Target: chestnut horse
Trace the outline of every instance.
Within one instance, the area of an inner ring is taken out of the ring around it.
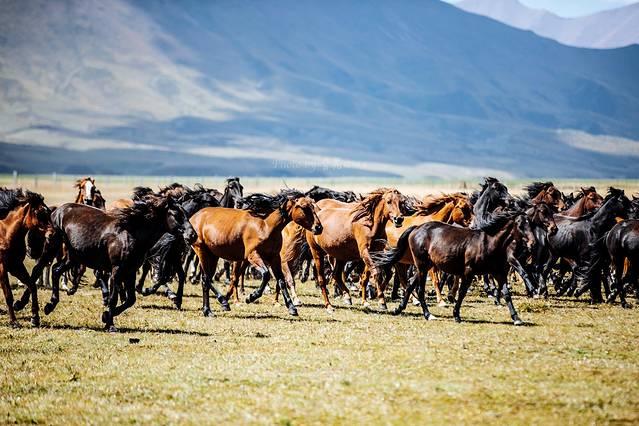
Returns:
[[[0,188],[0,282],[8,308],[10,325],[14,327],[18,326],[15,314],[13,296],[9,283],[8,273],[13,275],[26,285],[32,297],[32,311],[31,324],[36,327],[40,325],[39,310],[35,281],[29,275],[23,263],[26,255],[25,237],[28,231],[36,231],[43,235],[50,227],[50,212],[45,204],[41,195],[19,189],[12,189]]]
[[[563,210],[567,207],[564,202],[562,193],[556,188],[552,182],[535,182],[523,188],[528,194],[530,204],[534,206],[538,204],[543,203],[555,209],[555,212]]]
[[[74,186],[78,191],[74,203],[83,204],[95,207],[100,209],[105,210],[106,204],[104,197],[103,199],[101,192],[97,188],[95,184],[95,179],[89,176],[77,180]]]
[[[227,298],[235,292],[240,275],[249,263],[258,269],[262,276],[261,285],[246,299],[246,303],[251,303],[261,297],[270,278],[269,266],[283,294],[286,306],[291,315],[297,315],[297,310],[290,298],[281,268],[280,252],[282,243],[282,231],[286,224],[293,221],[314,234],[320,234],[323,229],[313,201],[296,190],[283,190],[277,195],[254,194],[241,200],[240,204],[243,209],[235,209],[218,207],[204,208],[198,212],[190,219],[199,237],[192,247],[198,257],[203,273],[202,287],[203,293],[203,316],[212,316],[209,301],[209,290],[218,291],[210,284],[219,258],[234,261],[232,278]],[[224,296],[218,295],[218,301],[225,302]]]
[[[396,189],[380,188],[370,193],[361,201],[341,207],[326,207],[334,204],[336,200],[323,200],[317,203],[321,210],[317,213],[324,227],[324,232],[320,235],[313,235],[307,231],[306,236],[315,264],[319,285],[321,289],[326,309],[331,313],[333,309],[328,297],[324,267],[324,253],[335,259],[333,275],[338,287],[342,289],[345,295],[346,303],[352,304],[350,294],[342,279],[342,272],[347,261],[363,259],[366,267],[364,273],[360,279],[363,303],[366,304],[366,296],[365,285],[369,276],[378,287],[378,296],[382,309],[386,306],[383,289],[380,288],[379,273],[372,261],[369,251],[374,241],[386,238],[385,231],[386,224],[390,221],[397,227],[401,226],[404,219],[400,207],[402,196]]]

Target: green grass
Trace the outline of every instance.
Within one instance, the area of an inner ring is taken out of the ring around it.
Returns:
[[[43,318],[42,329],[29,328],[27,311],[20,314],[23,329],[9,329],[6,315],[0,315],[0,423],[141,423],[150,424],[183,423],[343,424],[418,424],[483,423],[528,424],[639,423],[639,309],[623,310],[618,306],[592,306],[580,301],[550,299],[536,301],[514,298],[528,327],[512,327],[507,310],[473,292],[462,309],[463,324],[453,322],[450,308],[431,307],[440,320],[429,322],[420,317],[419,308],[412,306],[400,317],[365,311],[359,304],[349,309],[336,300],[337,310],[332,316],[325,312],[313,283],[302,284],[300,292],[305,303],[298,318],[290,318],[283,307],[272,305],[272,296],[266,294],[257,305],[232,305],[232,312],[221,313],[217,304],[214,319],[200,316],[200,288],[187,284],[184,312],[175,311],[168,300],[156,295],[144,298],[115,321],[121,332],[111,335],[100,330],[101,299],[100,292],[85,285],[73,298],[65,295],[54,314]],[[48,291],[40,290],[41,301],[48,300]],[[140,338],[137,344],[130,343],[129,338]]]

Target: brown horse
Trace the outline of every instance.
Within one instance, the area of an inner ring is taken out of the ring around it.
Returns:
[[[18,326],[15,314],[13,296],[9,283],[8,274],[13,275],[26,285],[32,295],[32,313],[31,322],[33,326],[38,327],[40,322],[36,283],[29,275],[23,263],[26,255],[25,237],[28,231],[34,230],[44,234],[50,229],[50,212],[45,204],[41,195],[19,189],[12,189],[0,188],[0,282],[7,304],[10,324],[14,327]]]
[[[579,193],[576,198],[577,201],[571,207],[557,215],[556,220],[561,219],[562,216],[569,217],[579,217],[598,209],[603,205],[604,197],[597,193],[595,187],[591,187],[585,188],[581,188]]]
[[[105,210],[106,203],[101,193],[97,188],[95,184],[95,179],[89,176],[77,180],[74,186],[78,191],[74,203],[92,206],[100,209]]]
[[[347,304],[352,304],[350,294],[342,279],[342,273],[346,262],[362,259],[366,266],[363,276],[360,280],[362,287],[362,300],[366,305],[366,297],[365,284],[369,276],[378,285],[378,294],[381,308],[385,308],[384,292],[378,279],[379,272],[372,262],[369,251],[374,241],[386,238],[385,231],[386,224],[390,221],[397,227],[401,226],[404,219],[400,207],[402,196],[396,189],[381,188],[372,192],[359,202],[342,207],[327,207],[329,200],[323,200],[317,203],[320,208],[318,215],[324,227],[324,232],[320,235],[313,235],[307,231],[306,236],[315,264],[318,280],[322,293],[326,309],[332,313],[333,308],[329,301],[324,270],[324,253],[335,259],[335,265],[333,274],[339,288],[344,292]]]
[[[533,206],[539,204],[544,203],[558,211],[564,210],[566,206],[563,200],[562,193],[556,188],[552,182],[533,182],[533,183],[525,187],[524,188],[530,198],[530,202]]]
[[[218,207],[205,208],[196,213],[190,220],[199,236],[193,247],[199,259],[203,272],[202,288],[203,292],[203,316],[212,316],[209,301],[209,291],[211,287],[222,304],[227,300],[210,284],[219,258],[235,261],[232,278],[227,298],[235,292],[240,275],[249,263],[258,269],[262,275],[261,286],[246,299],[246,303],[251,303],[261,297],[270,278],[269,266],[281,290],[290,315],[297,315],[297,310],[290,299],[281,268],[280,252],[282,243],[282,231],[288,222],[293,221],[314,234],[320,234],[323,229],[313,201],[296,190],[284,190],[275,196],[255,194],[243,199],[240,203],[242,210]]]
[[[460,193],[454,193],[440,196],[427,196],[419,203],[412,207],[417,211],[410,216],[405,217],[403,224],[398,228],[387,223],[386,229],[387,243],[390,247],[395,247],[399,238],[405,230],[412,226],[416,226],[428,222],[436,221],[468,227],[472,220],[473,215],[472,206],[469,201],[467,195]],[[407,265],[413,265],[413,259],[408,250],[404,256],[397,264],[395,270],[404,289],[407,287]],[[438,284],[437,268],[433,267],[429,272],[432,281],[436,292],[438,304],[443,305],[445,302],[441,294],[441,288]],[[387,283],[391,276],[390,271],[385,274],[385,282]]]

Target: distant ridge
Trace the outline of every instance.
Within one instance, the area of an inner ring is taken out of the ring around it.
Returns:
[[[463,10],[438,0],[386,0],[344,1],[340,0],[196,1],[3,0],[0,29],[0,171],[82,173],[308,176],[370,175],[450,178],[492,175],[499,177],[638,177],[639,103],[639,46],[602,50],[574,48]]]
[[[486,16],[517,28],[530,30],[539,35],[550,38],[570,46],[594,48],[617,48],[639,43],[639,3],[635,3],[614,9],[604,11],[581,17],[571,18],[563,18],[544,10],[528,8],[517,0],[463,0],[454,4],[463,10],[473,13]]]

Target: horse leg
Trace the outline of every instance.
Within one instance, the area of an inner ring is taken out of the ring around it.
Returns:
[[[14,301],[12,292],[9,281],[8,274],[6,267],[3,263],[0,263],[0,284],[2,288],[7,306],[10,324],[13,328],[19,327],[15,314],[13,306]],[[3,256],[5,255],[3,252]]]
[[[26,285],[25,294],[28,294],[27,291],[31,294],[31,313],[32,311],[31,322],[32,326],[37,327],[40,325],[39,308],[37,293],[37,287],[34,280],[32,280],[28,272],[25,267],[23,263],[19,263],[12,269],[11,273],[23,283]],[[27,295],[26,301],[30,300],[28,295]],[[18,300],[22,302],[22,299]]]
[[[461,282],[458,295],[457,300],[453,309],[453,316],[456,322],[461,323],[460,309],[462,302],[466,295],[472,281],[472,276],[462,276]]]
[[[532,297],[535,293],[535,287],[532,281],[531,277],[522,265],[518,258],[512,254],[508,254],[507,261],[510,265],[522,279],[525,285],[528,297]]]
[[[418,285],[417,274],[412,277],[412,280],[407,287],[402,300],[400,303],[392,313],[394,315],[399,315],[402,311],[406,309],[410,298],[417,285]]]
[[[360,286],[361,290],[362,304],[364,307],[368,307],[369,305],[367,302],[366,288],[370,278],[370,271],[369,269],[366,265],[360,279]]]
[[[441,294],[441,281],[439,277],[435,268],[431,268],[428,272],[434,287],[436,294],[436,298],[437,302],[440,307],[446,306],[446,303]],[[419,292],[419,287],[418,290]]]
[[[112,332],[117,331],[114,325],[114,313],[117,306],[119,292],[118,289],[121,280],[120,267],[118,266],[112,266],[109,290],[109,300],[105,310],[102,315],[102,321],[107,331]]]
[[[234,293],[236,303],[240,302],[239,296],[239,292],[238,283],[241,278],[248,267],[248,263],[244,261],[237,261],[232,263],[232,269],[233,267],[230,283],[229,289],[227,295],[227,301]]]
[[[417,288],[417,298],[419,302],[423,312],[424,318],[427,320],[434,320],[437,318],[432,315],[429,311],[427,304],[425,300],[425,291],[427,272],[433,267],[428,260],[422,261],[418,259],[415,266],[417,270],[416,278]]]
[[[289,262],[282,262],[281,266],[284,277],[288,286],[289,286],[293,303],[296,306],[301,306],[302,304],[296,292],[295,280],[290,268]],[[279,291],[277,289],[275,299],[277,302]]]
[[[333,277],[335,281],[337,288],[340,288],[344,298],[345,303],[350,306],[352,303],[351,295],[349,290],[345,284],[343,278],[343,273],[345,266],[345,262],[336,260],[335,264],[335,268],[333,272]]]
[[[271,275],[269,269],[264,261],[260,255],[256,251],[252,251],[249,255],[247,260],[261,273],[262,278],[260,286],[246,298],[246,303],[253,303],[262,296],[267,285]]]
[[[173,302],[178,310],[181,310],[183,299],[183,294],[184,286],[186,279],[186,274],[179,259],[177,259],[174,266],[178,279],[178,289]]]
[[[53,311],[59,302],[59,286],[60,276],[63,274],[73,266],[73,264],[69,257],[65,257],[53,266],[52,279],[52,292],[50,301],[45,305],[44,310],[45,314],[48,315]]]
[[[288,286],[283,274],[281,266],[282,264],[280,256],[278,252],[277,252],[269,259],[269,263],[273,272],[274,277],[277,283],[276,287],[279,287],[282,293],[285,305],[287,307],[288,311],[291,316],[297,316],[298,314],[297,309],[294,304],[289,294],[288,290]]]
[[[495,277],[497,281],[498,285],[498,289],[502,294],[503,298],[507,305],[510,313],[511,318],[515,326],[519,326],[524,324],[522,320],[519,317],[514,306],[510,292],[509,286],[507,282],[507,275],[497,274]]]
[[[144,288],[145,281],[151,266],[150,262],[146,261],[143,263],[141,275],[138,281],[138,283],[136,287],[136,291],[141,294],[145,296],[156,292],[154,291]]]
[[[401,278],[400,277],[400,272],[396,264],[394,268],[395,272],[393,276],[393,284],[391,292],[391,301],[395,301],[399,300],[399,290]]]
[[[196,251],[200,264],[202,272],[202,286],[203,302],[202,311],[204,316],[207,317],[214,316],[210,308],[209,291],[213,290],[216,296],[222,305],[224,310],[230,310],[230,308],[226,309],[222,303],[222,299],[226,304],[227,308],[228,305],[227,299],[212,285],[211,281],[217,265],[218,257],[209,252],[205,246],[204,248],[197,248]]]
[[[334,309],[330,302],[326,285],[326,280],[324,270],[324,256],[320,249],[313,244],[309,240],[309,245],[311,253],[313,259],[316,272],[317,281],[321,291],[325,306],[326,310],[330,313],[334,311]]]

